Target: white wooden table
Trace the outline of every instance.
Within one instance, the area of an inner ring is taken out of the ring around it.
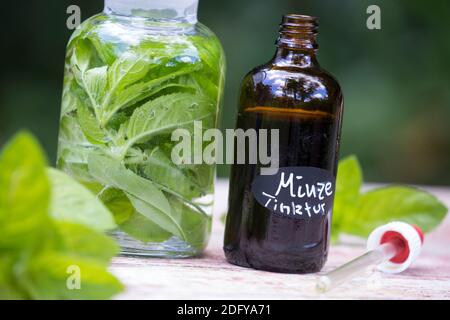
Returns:
[[[317,294],[314,290],[316,275],[289,275],[264,272],[232,266],[225,261],[222,249],[222,243],[224,227],[218,218],[227,210],[227,183],[221,180],[218,184],[216,200],[216,215],[211,242],[203,257],[195,259],[175,260],[149,259],[118,257],[113,262],[111,270],[126,286],[126,291],[117,299],[208,300],[223,299],[227,300],[264,299],[286,300],[309,299],[450,299],[450,215],[441,226],[427,237],[423,253],[419,259],[408,271],[399,275],[388,275],[369,270],[349,283],[343,285],[326,294]],[[364,246],[341,246],[331,246],[329,259],[324,271],[329,270],[364,252]],[[432,192],[450,207],[450,189],[428,188]]]

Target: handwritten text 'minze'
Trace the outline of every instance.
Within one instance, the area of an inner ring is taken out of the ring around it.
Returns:
[[[323,200],[327,197],[333,196],[333,186],[332,182],[318,182],[312,185],[307,184],[298,186],[299,187],[295,188],[294,179],[297,181],[304,179],[302,176],[296,176],[292,172],[286,180],[284,171],[281,175],[280,183],[275,196],[279,195],[281,191],[289,188],[290,196],[293,198],[318,198],[319,200]]]

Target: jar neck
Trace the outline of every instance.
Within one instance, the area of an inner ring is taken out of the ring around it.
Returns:
[[[283,17],[282,23],[280,27],[280,35],[276,43],[278,48],[275,57],[275,63],[279,65],[288,65],[300,67],[310,67],[317,66],[318,62],[316,57],[316,53],[318,49],[317,39],[318,27],[318,22],[316,18],[308,16],[291,14]]]
[[[108,14],[142,18],[157,21],[165,21],[187,23],[193,24],[197,23],[198,0],[105,0],[105,8],[104,12]]]

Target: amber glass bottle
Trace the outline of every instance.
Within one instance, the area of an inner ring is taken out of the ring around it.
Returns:
[[[320,67],[316,57],[317,45],[316,38],[318,26],[317,19],[309,16],[290,14],[283,17],[275,56],[270,62],[251,71],[243,80],[237,124],[239,129],[279,130],[279,172],[271,176],[261,176],[260,170],[263,165],[237,164],[232,167],[229,203],[229,211],[227,219],[224,250],[228,261],[233,264],[269,271],[289,273],[310,273],[320,271],[327,258],[339,145],[343,111],[343,96],[338,82],[327,72]]]

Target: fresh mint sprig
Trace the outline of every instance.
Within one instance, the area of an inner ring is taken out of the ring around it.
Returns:
[[[446,216],[448,210],[446,206],[430,193],[413,187],[395,185],[379,188],[362,193],[363,176],[360,164],[354,155],[341,161],[339,166],[332,226],[332,238],[336,241],[341,234],[345,234],[366,237],[377,227],[392,221],[404,221],[418,226],[425,232],[429,232],[436,228]]]
[[[94,195],[67,175],[53,169],[47,169],[44,155],[35,139],[29,133],[20,133],[7,144],[0,155],[0,299],[108,299],[124,289],[117,279],[106,270],[112,258],[118,253],[118,248],[114,241],[102,232],[114,228],[115,224],[112,215]],[[80,288],[75,290],[67,285],[70,268],[76,266],[80,271]]]

